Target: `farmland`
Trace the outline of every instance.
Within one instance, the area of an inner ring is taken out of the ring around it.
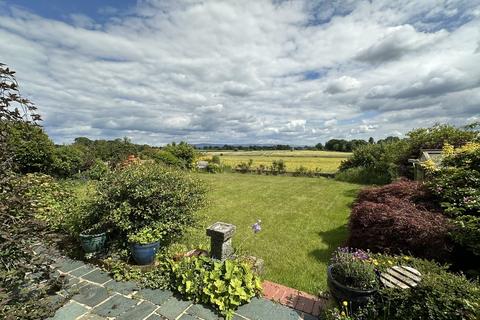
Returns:
[[[182,242],[192,248],[201,244],[205,248],[209,248],[209,239],[205,234],[205,228],[216,221],[222,221],[235,224],[238,228],[233,241],[234,246],[242,252],[257,256],[265,260],[266,279],[315,294],[320,290],[326,290],[326,270],[331,254],[347,237],[347,221],[351,204],[360,186],[324,178],[314,179],[297,177],[226,174],[199,174],[199,177],[210,185],[210,205],[200,213],[201,218],[200,227],[193,230]],[[254,236],[250,226],[260,218],[262,222],[262,231]]]
[[[270,166],[274,160],[282,160],[285,162],[288,173],[294,171],[302,166],[310,170],[315,170],[317,169],[322,172],[336,172],[341,162],[349,157],[352,153],[322,151],[289,151],[277,150],[275,151],[223,151],[207,152],[203,154],[203,159],[209,159],[214,155],[218,155],[223,165],[234,167],[243,162],[247,162],[251,159],[253,161],[252,168],[256,168],[261,165]]]

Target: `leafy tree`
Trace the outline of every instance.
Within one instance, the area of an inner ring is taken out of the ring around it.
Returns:
[[[63,146],[59,146],[54,150],[52,174],[62,177],[71,177],[77,173],[85,169],[85,153],[79,148],[75,145],[67,145]]]
[[[182,164],[182,168],[183,167],[187,169],[191,169],[194,168],[197,157],[197,153],[194,147],[183,141],[177,144],[174,142],[165,146],[163,150],[170,153],[180,160]]]
[[[183,162],[178,158],[170,152],[165,150],[161,150],[154,153],[152,153],[150,157],[156,161],[157,163],[175,167],[183,167]]]
[[[16,164],[18,171],[22,173],[42,172],[45,173],[50,171],[52,162],[54,158],[54,154],[55,148],[53,143],[41,127],[30,123],[20,122],[11,122],[5,125],[5,129],[7,133],[7,145],[8,151],[12,156]]]

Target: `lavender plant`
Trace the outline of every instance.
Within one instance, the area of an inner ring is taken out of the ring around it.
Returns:
[[[378,288],[379,283],[377,278],[375,266],[371,262],[368,252],[362,250],[345,247],[346,248],[338,248],[331,259],[332,269],[332,275],[335,280],[348,287],[363,290],[370,290]]]

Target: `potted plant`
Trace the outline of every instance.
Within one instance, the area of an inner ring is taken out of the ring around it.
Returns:
[[[100,251],[104,249],[107,237],[107,231],[99,225],[97,225],[85,230],[79,234],[81,245],[85,253],[92,253]]]
[[[360,250],[354,250],[347,248],[340,248],[335,252],[327,271],[327,282],[331,293],[335,299],[339,302],[347,301],[351,303],[352,307],[357,307],[365,305],[368,301],[372,299],[379,286],[379,282],[375,266],[370,260],[367,252]]]
[[[160,242],[164,235],[164,228],[156,226],[156,227],[149,226],[143,228],[137,232],[129,234],[128,239],[130,246],[133,258],[136,263],[140,265],[147,265],[153,263],[155,259],[155,256],[160,246]]]

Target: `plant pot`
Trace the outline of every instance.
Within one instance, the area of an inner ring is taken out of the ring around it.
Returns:
[[[156,252],[158,251],[160,245],[159,241],[147,244],[143,244],[133,243],[131,245],[132,256],[136,263],[140,265],[147,265],[152,263],[155,259]]]
[[[340,305],[344,301],[349,302],[353,308],[357,308],[366,305],[374,296],[378,289],[365,290],[353,288],[344,285],[337,281],[333,277],[332,270],[335,265],[330,265],[327,270],[327,280],[328,286],[332,295]]]
[[[84,231],[80,235],[80,239],[81,245],[83,249],[86,253],[91,253],[100,251],[104,249],[106,240],[106,232],[104,232],[93,234],[89,234]]]

